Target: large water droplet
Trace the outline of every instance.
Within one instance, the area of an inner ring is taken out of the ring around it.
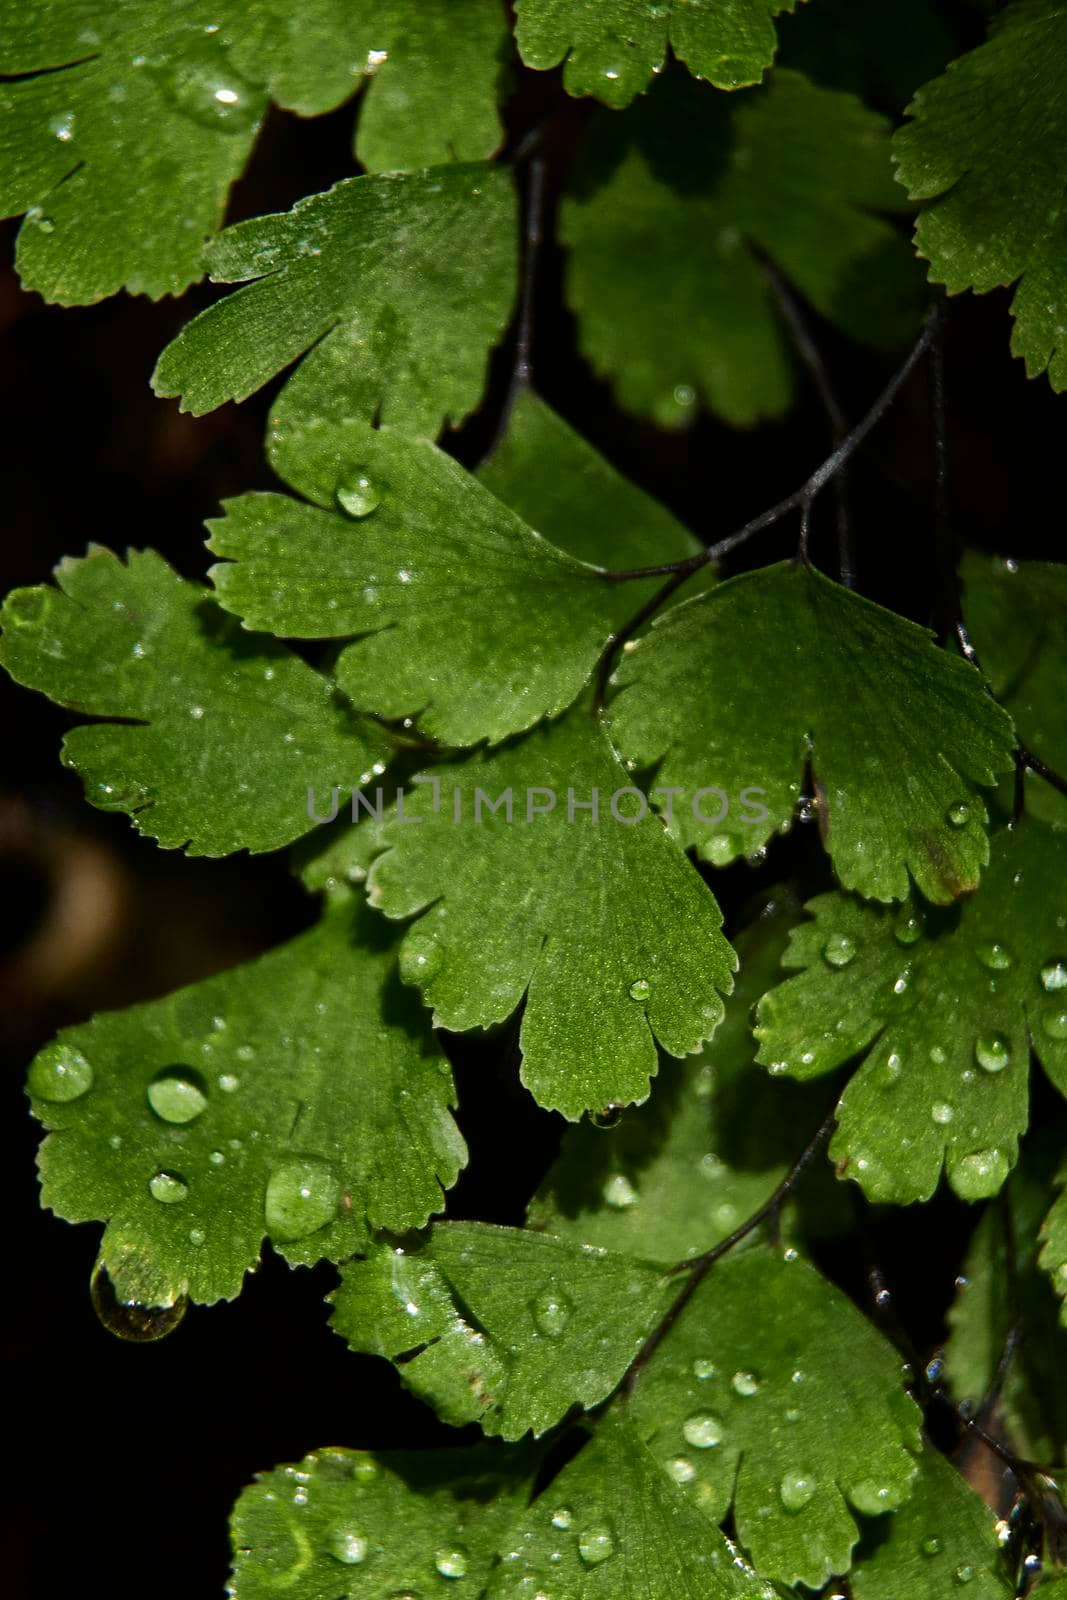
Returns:
[[[181,1175],[170,1171],[159,1170],[150,1178],[148,1187],[154,1199],[164,1204],[170,1205],[184,1202],[188,1197],[188,1184]]]
[[[615,1554],[616,1548],[614,1534],[606,1524],[599,1524],[582,1531],[579,1537],[578,1546],[581,1559],[588,1565],[599,1565],[611,1558]]]
[[[611,1103],[600,1111],[589,1113],[589,1120],[592,1126],[602,1131],[610,1131],[619,1125],[623,1116],[624,1108],[621,1104]]]
[[[30,1093],[33,1097],[52,1103],[66,1103],[80,1098],[92,1087],[94,1075],[89,1061],[77,1050],[68,1045],[56,1042],[46,1047],[34,1058],[29,1070],[26,1082]]]
[[[1002,1035],[981,1035],[975,1043],[975,1057],[977,1062],[986,1072],[994,1074],[1004,1070],[1010,1064],[1011,1052],[1009,1043]]]
[[[119,1299],[105,1268],[98,1265],[92,1276],[90,1291],[92,1305],[102,1325],[115,1336],[129,1342],[151,1342],[165,1337],[179,1325],[187,1311],[188,1301],[184,1295],[167,1306],[148,1306],[138,1302]]]
[[[913,911],[904,911],[898,918],[894,926],[894,937],[899,944],[906,947],[915,943],[922,937],[924,930],[923,918]]]
[[[422,931],[417,926],[408,935],[402,943],[399,956],[399,970],[402,981],[410,985],[426,984],[435,976],[442,964],[444,953],[439,940],[431,933]]]
[[[855,1508],[865,1515],[877,1515],[895,1509],[900,1501],[899,1491],[887,1485],[880,1484],[875,1480],[865,1480],[850,1491],[850,1498]]]
[[[757,1392],[759,1387],[759,1380],[753,1373],[746,1371],[737,1371],[730,1382],[734,1390],[739,1396],[746,1397],[754,1396]]]
[[[221,42],[212,36],[205,36],[182,46],[181,52],[149,60],[146,64],[164,96],[184,114],[201,125],[236,134],[251,129],[265,110],[266,98],[263,91],[236,73]]]
[[[630,1180],[623,1174],[614,1174],[605,1181],[602,1191],[604,1202],[615,1209],[627,1209],[637,1201],[637,1192]]]
[[[950,805],[946,813],[946,819],[950,826],[957,829],[961,829],[967,825],[971,816],[971,807],[967,802],[961,800]]]
[[[647,1001],[651,993],[651,985],[647,979],[639,978],[633,981],[629,987],[630,998],[639,1002]]]
[[[366,1559],[369,1548],[368,1540],[363,1532],[351,1527],[343,1526],[332,1530],[328,1536],[326,1546],[328,1554],[343,1565],[358,1565]]]
[[[1041,981],[1045,991],[1054,992],[1067,988],[1067,958],[1056,958],[1046,963],[1041,970]]]
[[[443,1577],[450,1579],[460,1579],[466,1576],[468,1568],[468,1559],[467,1552],[461,1547],[456,1547],[440,1549],[436,1552],[434,1560],[437,1572]]]
[[[535,1324],[539,1332],[550,1338],[558,1338],[565,1332],[573,1314],[573,1304],[569,1298],[554,1285],[548,1285],[540,1291],[532,1303],[531,1308]]]
[[[999,1192],[1010,1171],[1010,1163],[1005,1153],[996,1147],[968,1154],[960,1161],[952,1173],[953,1186],[962,1199],[973,1201],[988,1198]]]
[[[1060,1040],[1067,1039],[1067,1010],[1049,1011],[1042,1015],[1042,1028],[1046,1035],[1053,1040]]]
[[[700,1411],[687,1418],[683,1425],[682,1432],[686,1442],[694,1448],[703,1450],[718,1446],[723,1440],[723,1426],[720,1420],[710,1412]]]
[[[991,970],[1006,970],[1013,965],[1014,958],[1006,946],[997,941],[981,943],[976,950],[977,959],[986,967]]]
[[[793,1513],[800,1512],[813,1498],[817,1489],[817,1480],[806,1474],[790,1471],[783,1476],[779,1486],[779,1493],[782,1504],[786,1511]]]
[[[192,1121],[202,1114],[208,1103],[207,1087],[201,1075],[191,1068],[179,1065],[166,1068],[159,1072],[148,1086],[147,1097],[152,1110],[163,1120],[172,1124],[184,1124]]]
[[[340,1179],[332,1165],[318,1158],[299,1156],[285,1161],[275,1168],[268,1180],[265,1198],[265,1219],[269,1234],[280,1241],[293,1241],[314,1233],[334,1220],[340,1204],[342,1187]]]
[[[370,515],[380,505],[382,497],[381,490],[364,468],[357,468],[338,483],[335,492],[337,502],[348,515],[357,519],[362,519]]]
[[[838,932],[830,935],[823,947],[823,957],[830,966],[836,968],[842,968],[854,961],[858,948],[856,942],[846,934]]]

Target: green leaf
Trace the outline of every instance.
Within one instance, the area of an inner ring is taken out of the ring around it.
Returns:
[[[442,1578],[466,1580],[455,1585],[459,1594],[481,1594],[510,1523],[520,1514],[534,1463],[526,1451],[483,1446],[475,1449],[376,1454],[338,1449],[320,1450],[304,1458],[299,1466],[284,1466],[259,1476],[237,1501],[231,1524],[234,1559],[230,1591],[235,1600],[264,1600],[284,1592],[295,1600],[335,1600],[341,1592],[350,1600],[383,1600],[439,1591]]]
[[[249,625],[296,637],[362,636],[337,658],[338,682],[354,703],[389,718],[417,717],[423,730],[454,746],[501,740],[567,708],[586,685],[613,631],[653,593],[657,584],[609,585],[599,571],[558,550],[433,444],[358,423],[314,423],[274,428],[271,445],[273,464],[311,503],[275,494],[249,494],[227,503],[225,519],[212,522],[211,550],[229,560],[211,570],[221,602]],[[559,493],[580,473],[580,495],[568,500],[568,532],[591,552],[610,543],[605,512],[584,516],[590,500],[602,493],[611,516],[628,529],[624,558],[667,559],[692,553],[693,541],[667,513],[654,514],[644,496],[628,485],[544,409],[526,407],[522,415],[538,419],[511,450],[502,471],[510,483],[532,476],[529,447],[551,430],[561,448],[540,458],[540,471],[562,454]]]
[[[16,255],[23,281],[51,300],[83,304],[125,288],[154,297],[179,293],[202,274],[204,238],[219,228],[229,187],[245,165],[269,98],[306,116],[328,111],[348,98],[365,78],[374,77],[360,120],[357,150],[363,164],[372,168],[414,167],[491,156],[501,138],[494,97],[507,28],[502,7],[474,0],[309,0],[296,11],[277,0],[232,0],[222,17],[206,0],[186,0],[177,8],[158,0],[128,0],[110,8],[94,0],[76,0],[61,6],[30,0],[0,24],[0,73],[15,80],[0,84],[0,212],[28,212]]]
[[[405,978],[418,983],[438,1025],[460,1031],[504,1021],[527,995],[521,1032],[522,1080],[540,1102],[575,1121],[584,1110],[644,1099],[657,1065],[656,1040],[671,1055],[693,1054],[723,1018],[720,994],[730,991],[736,961],[720,930],[721,917],[713,896],[631,786],[628,774],[583,704],[567,716],[497,750],[428,771],[384,832],[389,849],[374,862],[369,878],[371,902],[391,918],[420,917],[405,937],[400,959]]]
[[[525,65],[544,70],[564,63],[563,86],[572,96],[593,95],[614,109],[627,106],[664,67],[669,43],[674,55],[687,64],[695,77],[708,79],[718,88],[732,90],[759,82],[776,50],[775,15],[795,9],[795,0],[617,0],[518,0],[516,38]]]
[[[652,1328],[679,1290],[656,1265],[533,1232],[476,1223],[437,1224],[428,1240],[414,1251],[384,1246],[341,1269],[341,1286],[333,1295],[332,1326],[355,1350],[385,1356],[396,1362],[403,1382],[454,1426],[476,1421],[488,1433],[515,1440],[531,1429],[536,1436],[555,1425],[574,1405],[589,1410],[613,1392]]]
[[[920,1458],[918,1479],[907,1501],[887,1523],[884,1538],[870,1557],[860,1558],[849,1579],[855,1600],[943,1600],[946,1594],[966,1585],[967,1600],[1009,1600],[1015,1591],[1007,1573],[997,1536],[995,1516],[959,1473],[938,1451],[927,1448]]]
[[[955,294],[969,287],[979,293],[1018,283],[1011,307],[1015,322],[1011,349],[1024,359],[1030,377],[1047,370],[1054,390],[1067,388],[1067,272],[1064,267],[1066,229],[1062,152],[1067,135],[1067,114],[1060,88],[1067,68],[1067,7],[1062,0],[1019,0],[993,21],[988,42],[952,64],[943,76],[922,87],[909,107],[913,120],[894,136],[897,177],[913,199],[932,201],[920,214],[915,236],[916,252],[929,263],[929,277]]]
[[[814,87],[798,74],[780,70],[761,94],[728,101],[682,81],[663,86],[624,119],[610,121],[595,140],[561,214],[561,238],[570,248],[566,295],[578,316],[581,348],[597,373],[612,380],[620,405],[663,426],[680,426],[693,418],[698,398],[727,421],[744,425],[786,411],[793,393],[791,363],[762,256],[766,256],[819,312],[852,337],[888,344],[906,341],[915,322],[918,277],[905,245],[888,222],[874,213],[897,205],[889,166],[887,124],[850,96]]]
[[[447,422],[457,424],[478,404],[485,381],[488,353],[505,331],[514,295],[516,237],[513,185],[506,170],[465,164],[406,175],[381,175],[349,179],[297,203],[290,212],[256,218],[227,229],[210,247],[207,260],[213,282],[255,281],[200,313],[162,353],[152,381],[158,394],[181,396],[183,408],[199,415],[233,399],[244,399],[302,355],[304,359],[274,408],[279,424],[315,416],[374,419],[432,436]]]
[[[1013,764],[1011,720],[985,693],[979,675],[962,659],[936,648],[928,632],[835,584],[800,563],[782,563],[731,580],[662,616],[616,673],[622,692],[611,708],[612,733],[623,755],[644,766],[659,761],[658,786],[684,791],[671,813],[674,835],[718,865],[755,852],[791,825],[806,764],[811,763],[824,840],[842,885],[879,901],[904,898],[911,878],[929,899],[942,903],[975,887],[989,851],[984,808],[976,792]]]
[[[902,1388],[900,1359],[853,1304],[804,1262],[762,1247],[726,1257],[706,1278],[637,1381],[629,1412],[655,1458],[711,1521],[720,1522],[732,1504],[738,1538],[763,1576],[817,1588],[833,1574],[847,1571],[858,1533],[851,1509],[873,1516],[897,1509],[909,1492],[920,1442],[918,1408]]]
[[[367,1243],[368,1228],[405,1229],[424,1225],[465,1162],[465,1147],[449,1111],[455,1102],[451,1075],[410,996],[395,979],[395,948],[378,918],[350,905],[333,912],[312,930],[254,961],[150,1003],[103,1014],[63,1032],[34,1059],[27,1078],[35,1113],[49,1131],[40,1156],[44,1203],[69,1221],[106,1220],[101,1257],[120,1296],[163,1306],[185,1294],[204,1302],[236,1296],[267,1235],[292,1263],[343,1258]]]
[[[1040,1265],[1047,1272],[1061,1303],[1061,1321],[1067,1326],[1067,1189],[1062,1189],[1041,1226],[1041,1244]],[[1060,1184],[1067,1184],[1067,1172],[1060,1172]]]
[[[1067,687],[1067,566],[1051,563],[1006,561],[969,553],[962,563],[966,620],[994,694],[1012,716],[1020,741],[1058,771],[1067,768],[1067,721],[1062,714]],[[1053,823],[1065,816],[1064,801],[1046,784],[1035,782],[1028,785],[1027,809]]]
[[[997,1192],[1015,1161],[1018,1139],[1028,1123],[1028,1049],[1032,1045],[1059,1091],[1067,1093],[1067,998],[1057,986],[1066,960],[1061,909],[1067,894],[1067,834],[1030,820],[996,836],[981,891],[948,913],[925,912],[914,900],[895,913],[839,894],[822,895],[809,904],[812,920],[795,931],[784,965],[799,973],[765,996],[758,1010],[759,1059],[774,1072],[809,1078],[833,1070],[865,1050],[867,1056],[842,1095],[832,1152],[872,1200],[905,1203],[930,1197],[944,1162],[950,1184],[963,1199],[976,1200]]]
[[[601,1419],[594,1436],[516,1525],[486,1591],[487,1600],[536,1600],[537,1593],[565,1600],[735,1600],[766,1600],[770,1592],[717,1529],[711,1526],[656,1466],[633,1428],[615,1416]]]
[[[76,727],[64,737],[63,760],[82,775],[89,800],[102,809],[128,811],[139,830],[169,848],[185,846],[190,854],[222,855],[241,848],[263,852],[283,845],[309,831],[308,786],[360,785],[384,747],[383,735],[343,706],[332,684],[273,639],[246,634],[214,604],[207,589],[178,577],[155,552],[129,552],[125,563],[104,548],[93,547],[84,559],[66,558],[56,570],[57,584],[11,591],[1,610],[0,660],[14,679],[85,715],[108,719]]]
[[[530,1206],[527,1225],[569,1241],[606,1248],[669,1266],[714,1246],[767,1199],[797,1153],[797,1127],[814,1126],[818,1115],[798,1087],[754,1072],[749,1010],[775,979],[793,912],[773,905],[736,940],[741,970],[714,1039],[698,1056],[684,1062],[662,1061],[654,1095],[610,1130],[584,1123],[566,1132],[560,1154]]]

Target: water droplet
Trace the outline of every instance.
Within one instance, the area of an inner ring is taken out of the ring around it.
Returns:
[[[1053,1040],[1060,1040],[1067,1039],[1067,1010],[1057,1012],[1047,1011],[1042,1017],[1042,1028],[1046,1035]]]
[[[1067,958],[1056,958],[1046,963],[1041,970],[1041,981],[1045,991],[1054,992],[1067,988]]]
[[[975,951],[979,961],[990,970],[1006,970],[1012,966],[1014,959],[1010,951],[1000,942],[995,941],[980,944]]]
[[[816,1492],[818,1482],[815,1478],[791,1470],[783,1476],[779,1486],[779,1493],[782,1504],[786,1511],[792,1513],[798,1512],[811,1502]]]
[[[219,1089],[225,1093],[233,1093],[239,1088],[239,1080],[237,1076],[231,1073],[223,1073],[218,1077],[217,1081]]]
[[[56,1042],[44,1048],[34,1059],[29,1069],[27,1083],[30,1094],[37,1099],[52,1103],[66,1103],[80,1098],[92,1087],[94,1076],[90,1063],[79,1051],[65,1044]]]
[[[602,1194],[605,1203],[615,1209],[627,1209],[637,1201],[638,1193],[626,1175],[617,1173],[609,1177],[603,1185]]]
[[[189,1239],[191,1244],[195,1247],[199,1248],[205,1243],[206,1235],[204,1231],[197,1228],[192,1228],[189,1233]]]
[[[611,1558],[615,1553],[616,1548],[614,1535],[608,1526],[602,1524],[592,1526],[580,1534],[578,1544],[580,1558],[588,1565],[599,1565]]]
[[[342,1185],[336,1171],[329,1163],[314,1157],[297,1156],[285,1161],[275,1168],[268,1180],[265,1198],[265,1217],[268,1232],[279,1241],[297,1240],[315,1232],[335,1219],[340,1204]]]
[[[823,957],[830,966],[836,968],[842,968],[854,961],[858,948],[856,942],[847,935],[839,932],[830,935],[823,947]]]
[[[1010,1171],[1010,1164],[1004,1152],[996,1148],[970,1153],[960,1161],[951,1174],[953,1186],[962,1199],[972,1201],[987,1198],[999,1192]]]
[[[358,468],[338,483],[335,493],[338,504],[350,516],[357,519],[363,519],[375,511],[381,502],[381,492],[374,480],[364,469]]]
[[[618,1126],[622,1119],[624,1108],[619,1104],[611,1103],[600,1112],[589,1112],[589,1121],[597,1130],[608,1131]]]
[[[969,1584],[975,1576],[975,1571],[974,1567],[968,1564],[961,1564],[955,1570],[954,1576],[957,1583],[961,1585]]]
[[[914,911],[901,912],[894,926],[894,937],[899,944],[906,947],[915,943],[922,937],[924,930],[924,922],[922,917]]]
[[[554,1511],[551,1518],[552,1526],[558,1530],[563,1531],[569,1530],[573,1524],[574,1513],[569,1506],[561,1506]]]
[[[684,1457],[675,1457],[666,1462],[666,1471],[673,1481],[679,1484],[684,1485],[692,1482],[696,1476],[696,1469],[692,1462]]]
[[[153,1198],[162,1203],[169,1205],[184,1202],[188,1196],[188,1185],[185,1179],[175,1172],[160,1170],[153,1175],[148,1186]]]
[[[759,1387],[759,1380],[753,1373],[746,1371],[737,1371],[730,1382],[734,1390],[739,1396],[746,1397],[754,1396],[757,1392]]]
[[[961,829],[966,826],[971,816],[971,807],[967,802],[961,800],[950,805],[946,813],[946,819],[950,826],[957,829]]]
[[[682,1432],[686,1442],[694,1448],[703,1450],[719,1446],[723,1437],[723,1426],[720,1420],[709,1412],[702,1411],[692,1414],[683,1425]]]
[[[715,834],[707,841],[703,848],[703,852],[712,865],[719,866],[724,866],[728,864],[737,856],[743,853],[742,844],[730,834]]]
[[[548,1285],[538,1294],[532,1303],[531,1308],[535,1324],[539,1331],[547,1337],[556,1338],[562,1335],[570,1322],[573,1312],[573,1304],[568,1297],[554,1286]]]
[[[428,983],[440,969],[444,956],[444,951],[438,939],[431,933],[422,931],[417,927],[410,932],[401,945],[399,960],[399,970],[402,981],[410,986]]]
[[[900,1501],[899,1491],[873,1480],[864,1480],[850,1491],[849,1497],[856,1509],[865,1515],[876,1515],[895,1509]]]
[[[205,36],[183,43],[181,51],[145,62],[165,98],[200,125],[231,133],[246,132],[254,126],[265,108],[265,96],[261,90],[242,78],[233,67],[220,40],[213,36]]]
[[[339,1527],[332,1530],[327,1539],[326,1548],[329,1555],[344,1565],[358,1565],[366,1559],[369,1548],[368,1540],[362,1532],[348,1527]]]
[[[460,1546],[452,1548],[437,1550],[434,1558],[436,1570],[443,1577],[451,1579],[460,1579],[466,1576],[468,1568],[468,1557],[466,1551]]]
[[[937,1555],[941,1552],[942,1547],[940,1539],[935,1536],[932,1536],[923,1541],[920,1547],[922,1554],[926,1557],[933,1557]]]
[[[131,1342],[149,1342],[160,1339],[173,1332],[183,1319],[188,1305],[187,1297],[181,1296],[167,1306],[150,1306],[131,1300],[120,1300],[105,1268],[99,1264],[94,1271],[90,1287],[91,1302],[101,1324],[116,1337]]]
[[[952,1106],[943,1102],[937,1102],[931,1108],[930,1114],[933,1122],[943,1126],[951,1123],[954,1117],[954,1110]]]
[[[207,1087],[202,1077],[193,1069],[180,1065],[166,1068],[157,1074],[147,1088],[147,1098],[152,1110],[164,1121],[173,1124],[189,1123],[201,1115],[208,1105]]]
[[[979,1066],[989,1073],[1000,1073],[1010,1064],[1011,1050],[1008,1042],[1002,1035],[983,1035],[978,1038],[974,1048],[975,1058]]]
[[[716,1366],[710,1359],[704,1358],[694,1359],[692,1370],[698,1380],[706,1381],[714,1377],[716,1373]]]
[[[629,987],[629,994],[631,999],[641,1002],[647,1001],[651,993],[651,985],[647,979],[640,978],[633,981]]]

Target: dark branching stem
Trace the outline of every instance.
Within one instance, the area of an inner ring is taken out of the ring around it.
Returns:
[[[529,154],[523,149],[522,157],[527,163],[525,200],[523,214],[523,245],[518,309],[515,330],[513,360],[508,386],[486,456],[491,455],[506,435],[515,404],[520,394],[530,386],[532,379],[532,346],[537,278],[544,238],[544,219],[546,199],[546,161],[540,150],[541,130],[537,128],[535,141]]]
[[[833,448],[837,448],[847,434],[847,422],[824,363],[795,297],[775,266],[764,261],[764,271],[775,297],[781,317],[789,332],[794,348],[812,383],[828,422]],[[848,588],[856,588],[854,557],[848,499],[848,465],[841,467],[834,481],[836,501],[836,525],[840,581]],[[802,524],[802,545],[806,554],[806,529]]]
[[[729,1235],[702,1255],[684,1260],[671,1269],[668,1276],[687,1275],[683,1288],[639,1351],[624,1377],[622,1387],[624,1395],[631,1393],[641,1372],[679,1318],[700,1285],[714,1266],[765,1221],[777,1218],[783,1204],[816,1157],[828,1142],[835,1124],[836,1104],[768,1199]]]

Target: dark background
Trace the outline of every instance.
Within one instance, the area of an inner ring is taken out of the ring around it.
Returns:
[[[312,920],[316,905],[290,879],[283,856],[188,862],[139,839],[124,818],[94,813],[56,757],[68,715],[1,679],[0,705],[7,770],[0,787],[0,1047],[8,1302],[3,1327],[8,1407],[22,1413],[5,1451],[14,1478],[0,1508],[0,1557],[6,1593],[43,1600],[97,1586],[114,1596],[151,1589],[153,1600],[220,1592],[227,1563],[226,1513],[253,1472],[326,1444],[393,1447],[456,1439],[401,1390],[388,1364],[351,1356],[326,1327],[323,1300],[333,1269],[291,1272],[269,1255],[236,1304],[193,1309],[175,1335],[155,1345],[120,1344],[99,1325],[87,1294],[99,1228],[67,1226],[37,1207],[34,1161],[37,1136],[21,1091],[27,1059],[62,1023],[163,992],[256,953]],[[5,490],[0,590],[45,580],[56,561],[96,540],[115,548],[152,545],[189,577],[206,571],[201,525],[222,497],[272,482],[260,448],[271,391],[197,421],[151,396],[147,381],[159,350],[215,292],[205,286],[157,306],[122,296],[97,307],[60,311],[21,291],[9,266],[16,228],[7,225],[0,243],[0,398]],[[953,528],[962,542],[1017,557],[1062,555],[1062,438],[1067,405],[1009,355],[1008,294],[953,302],[946,331]],[[795,487],[827,451],[826,423],[807,383],[788,422],[739,433],[704,419],[689,433],[666,437],[620,415],[577,357],[573,324],[562,306],[560,257],[550,247],[537,286],[535,385],[575,426],[710,541]],[[932,511],[932,435],[927,377],[920,370],[858,461],[851,486],[861,589],[922,622],[935,617],[938,597]],[[555,1148],[561,1126],[519,1090],[514,1027],[489,1040],[450,1040],[473,1163],[451,1203],[453,1213],[515,1223]],[[912,1335],[924,1352],[935,1347],[971,1216],[944,1197],[922,1211],[897,1214],[878,1242]],[[351,108],[311,123],[274,112],[231,205],[231,219],[279,208],[350,173]],[[826,866],[802,831],[776,845],[766,867],[716,874],[716,889],[733,924],[758,887],[797,870],[806,888],[818,887]],[[807,316],[851,421],[860,417],[900,358],[851,348]],[[509,111],[511,144],[562,101],[557,75],[524,74]],[[593,108],[564,102],[546,137],[552,201]],[[510,349],[499,354],[486,407],[449,446],[472,465],[490,438],[507,383]],[[791,552],[794,528],[768,533],[745,558],[758,563]],[[815,555],[833,571],[829,504],[817,512]],[[964,7],[945,10],[959,44],[974,42],[975,17]],[[845,1257],[825,1263],[860,1294],[858,1269]]]

